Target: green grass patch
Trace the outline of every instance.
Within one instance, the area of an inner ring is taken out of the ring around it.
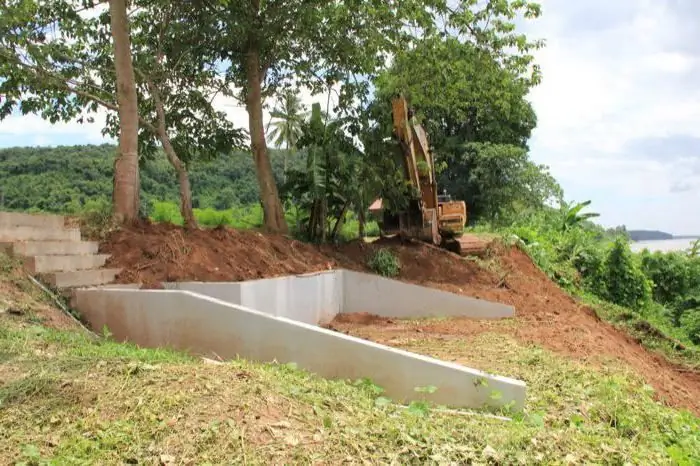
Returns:
[[[56,330],[10,321],[0,333],[0,354],[11,355],[2,365],[0,381],[0,456],[8,460],[36,464],[192,463],[199,464],[286,464],[332,463],[407,464],[532,463],[693,464],[700,460],[700,419],[690,414],[665,407],[653,401],[651,388],[617,366],[596,370],[567,360],[534,346],[523,346],[501,335],[486,333],[472,339],[424,339],[404,342],[407,349],[438,356],[450,353],[488,371],[524,379],[529,385],[526,411],[509,422],[478,416],[450,414],[417,403],[407,410],[385,401],[379,388],[368,381],[329,381],[297,369],[293,365],[255,364],[241,360],[214,365],[175,351],[146,349],[90,338],[78,332]]]

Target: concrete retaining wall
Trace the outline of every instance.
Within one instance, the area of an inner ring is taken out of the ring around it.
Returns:
[[[167,290],[136,290],[111,288],[76,290],[75,306],[95,328],[100,329],[106,325],[117,340],[127,340],[146,347],[168,347],[208,355],[215,354],[223,358],[241,357],[261,362],[276,361],[283,363],[294,362],[300,367],[327,378],[356,379],[366,377],[385,389],[386,395],[397,401],[405,402],[422,399],[449,406],[474,408],[503,406],[512,403],[515,410],[522,410],[527,387],[520,381],[487,374],[479,371],[366,341],[293,320],[258,311],[187,291]],[[415,392],[415,387],[436,386],[438,390],[431,394]],[[492,397],[493,391],[499,392],[501,397]]]
[[[448,317],[465,317],[487,319],[512,317],[516,314],[513,306],[468,297],[431,288],[410,284],[374,275],[346,270],[343,270],[343,292],[342,313],[366,312],[385,317],[397,318]]]
[[[463,296],[422,286],[414,285],[374,275],[345,270],[335,270],[312,274],[228,283],[188,282],[163,284],[168,289],[190,291],[254,309],[276,316],[284,317],[310,324],[323,324],[329,322],[339,313],[349,313],[366,312],[384,317],[401,318],[414,318],[444,316],[457,316],[484,319],[514,317],[515,311],[512,306]]]
[[[232,304],[248,307],[270,315],[289,318],[303,323],[314,324],[329,322],[341,311],[342,293],[342,271],[330,271],[311,274],[227,283],[193,282],[165,283],[164,288],[169,289],[190,291],[225,301]]]

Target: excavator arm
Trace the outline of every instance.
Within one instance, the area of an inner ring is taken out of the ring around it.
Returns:
[[[447,248],[463,255],[477,253],[483,248],[481,242],[472,237],[462,237],[467,218],[467,209],[464,201],[456,201],[439,197],[433,155],[430,149],[427,134],[422,126],[414,121],[404,96],[396,96],[392,101],[393,133],[401,148],[404,173],[407,182],[412,188],[413,195],[408,199],[408,207],[400,212],[393,213],[383,210],[381,226],[383,234],[398,234],[403,237],[417,239]],[[381,200],[376,200],[374,205],[381,209]]]

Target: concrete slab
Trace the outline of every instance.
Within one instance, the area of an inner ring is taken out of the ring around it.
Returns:
[[[221,300],[187,291],[169,290],[134,290],[110,288],[75,290],[75,306],[97,331],[106,326],[118,341],[130,341],[145,347],[169,347],[205,355],[215,354],[226,359],[239,357],[262,362],[277,361],[283,363],[295,362],[299,367],[329,378],[353,379],[368,378],[385,390],[386,395],[400,402],[424,399],[439,404],[457,407],[477,408],[488,407],[497,408],[509,405],[516,411],[523,409],[526,392],[525,382],[494,375],[374,343],[282,317],[231,304]],[[415,392],[416,387],[434,386],[438,389],[432,394]]]
[[[110,255],[106,254],[95,254],[91,255],[47,255],[33,256],[24,258],[24,265],[27,270],[33,274],[49,272],[55,272],[74,271],[100,268],[105,264]]]
[[[483,319],[494,319],[514,317],[515,313],[514,307],[507,305],[469,297],[435,289],[406,283],[375,275],[346,270],[343,270],[342,313],[351,313],[366,312],[384,317],[395,318],[451,317],[463,317]]]
[[[42,279],[47,283],[56,288],[89,287],[97,286],[107,284],[114,280],[121,269],[97,269],[95,270],[85,270],[56,272],[52,272],[40,274]]]
[[[48,255],[78,255],[97,254],[99,247],[99,242],[83,241],[25,241],[23,242],[10,242],[0,243],[0,250],[4,249],[15,255],[29,256]]]
[[[53,229],[30,226],[12,226],[0,225],[0,242],[31,241],[81,241],[80,229],[75,228],[57,228]]]
[[[65,225],[65,217],[60,215],[40,214],[31,214],[15,212],[0,212],[0,229],[7,227],[25,226],[29,227],[51,229],[62,229]]]

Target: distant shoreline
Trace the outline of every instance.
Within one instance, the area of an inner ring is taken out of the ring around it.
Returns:
[[[626,232],[630,239],[635,242],[644,241],[669,240],[691,240],[700,238],[700,235],[695,234],[691,235],[674,235],[667,232],[656,230],[627,230]]]
[[[685,235],[680,236],[662,237],[653,238],[633,239],[630,240],[633,242],[660,241],[684,240],[700,239],[700,235],[695,236]]]

